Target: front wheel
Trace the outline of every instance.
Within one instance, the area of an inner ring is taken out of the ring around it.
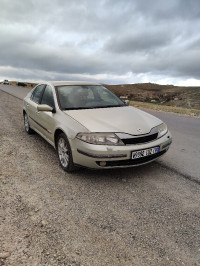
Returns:
[[[65,134],[63,133],[61,133],[58,137],[56,142],[57,152],[61,167],[67,172],[71,172],[75,170],[75,166],[74,166],[72,154],[70,145],[68,140]]]
[[[27,113],[24,113],[24,121],[25,131],[29,134],[33,134],[34,132],[30,127],[29,121]]]

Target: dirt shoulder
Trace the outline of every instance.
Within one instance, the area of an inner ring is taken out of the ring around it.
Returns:
[[[37,135],[28,136],[24,131],[22,116],[22,101],[0,90],[0,119],[1,123],[0,132],[0,265],[132,265],[200,265],[199,241],[200,237],[200,211],[199,186],[195,183],[185,179],[175,172],[168,170],[158,163],[132,169],[124,169],[108,171],[91,171],[82,169],[73,174],[67,174],[59,167],[57,157],[53,148]]]

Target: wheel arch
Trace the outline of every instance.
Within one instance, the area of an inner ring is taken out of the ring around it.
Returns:
[[[57,151],[57,152],[61,167],[67,172],[73,172],[75,170],[75,166],[73,162],[73,158],[71,149],[70,144],[68,140],[68,138],[64,131],[61,129],[59,128],[55,130],[54,137],[55,147]],[[59,144],[57,147],[57,143],[59,138],[60,133],[61,134],[63,135],[61,137],[65,143],[67,150],[63,150],[63,149]],[[67,158],[68,159],[64,159],[64,164],[66,160],[67,160],[67,165],[64,165],[63,162],[63,156],[66,157],[67,155]],[[60,150],[61,148],[61,152]]]
[[[59,128],[55,130],[54,137],[54,144],[56,149],[56,144],[58,136],[62,133],[64,133],[66,135],[64,131],[61,129]]]

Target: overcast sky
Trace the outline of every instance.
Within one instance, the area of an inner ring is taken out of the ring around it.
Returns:
[[[70,0],[0,0],[0,79],[37,81],[42,80],[93,80],[110,84],[151,82],[165,84],[183,85],[187,86],[194,85],[200,86],[200,0]]]

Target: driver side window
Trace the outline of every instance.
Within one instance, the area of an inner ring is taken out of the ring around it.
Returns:
[[[45,85],[38,85],[33,92],[31,96],[31,100],[38,104],[40,101],[44,86]]]
[[[41,104],[46,104],[52,107],[53,108],[55,108],[54,99],[52,89],[48,84],[45,89],[42,97]]]

